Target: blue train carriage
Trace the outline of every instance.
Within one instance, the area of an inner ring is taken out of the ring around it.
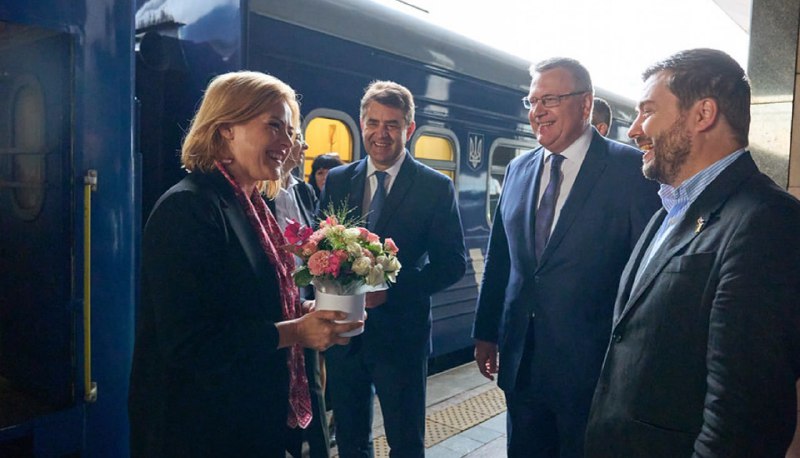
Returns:
[[[337,152],[347,163],[363,156],[359,128],[359,99],[370,80],[391,79],[408,87],[415,96],[417,129],[409,144],[413,156],[452,178],[456,186],[470,260],[468,271],[461,281],[433,297],[433,357],[471,350],[470,330],[492,215],[500,192],[506,165],[512,158],[536,146],[521,100],[529,88],[528,62],[433,25],[418,15],[369,0],[252,0],[245,2],[205,2],[203,9],[171,8],[169,3],[154,0],[146,3],[137,13],[137,94],[142,103],[143,199],[145,214],[161,193],[180,177],[177,153],[182,135],[202,90],[213,75],[236,69],[258,70],[275,75],[293,86],[302,96],[303,130],[310,147],[306,157],[305,174],[307,178],[313,158],[325,152]],[[600,92],[615,108],[617,136],[632,119],[631,102]]]
[[[0,5],[0,456],[68,456],[111,457],[128,455],[126,402],[132,346],[138,228],[141,224],[132,129],[133,111],[133,6],[131,0],[1,0]]]

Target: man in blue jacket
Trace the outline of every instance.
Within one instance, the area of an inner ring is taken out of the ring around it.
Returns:
[[[529,94],[522,101],[529,110],[529,120],[541,146],[510,162],[491,232],[473,332],[476,361],[482,374],[489,378],[499,370],[499,385],[505,392],[508,408],[507,419],[508,455],[512,457],[582,457],[585,426],[594,389],[610,334],[614,300],[620,274],[636,241],[658,204],[656,186],[641,176],[642,153],[631,147],[606,139],[590,126],[594,91],[588,71],[574,59],[554,58],[530,67],[532,80]]]
[[[343,458],[373,456],[371,440],[373,393],[377,392],[383,415],[387,440],[393,456],[424,457],[425,394],[431,327],[430,296],[462,278],[467,267],[462,227],[453,184],[449,178],[415,160],[404,147],[415,129],[413,97],[407,88],[391,81],[376,81],[369,85],[361,102],[361,126],[363,143],[368,157],[349,165],[332,169],[327,177],[319,208],[325,210],[332,203],[339,208],[344,202],[357,215],[364,215],[370,229],[382,238],[391,237],[399,248],[398,258],[402,265],[396,284],[386,291],[367,294],[367,305],[370,309],[363,335],[352,339],[350,345],[326,352],[328,379],[336,422],[338,449]]]

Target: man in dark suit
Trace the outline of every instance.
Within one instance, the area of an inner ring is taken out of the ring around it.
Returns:
[[[602,98],[596,97],[593,104],[593,109],[591,119],[591,123],[603,137],[608,136],[612,123],[612,117],[611,108],[608,102]]]
[[[624,271],[614,313],[614,328],[593,402],[587,433],[587,457],[783,457],[791,440],[796,420],[795,383],[800,373],[800,236],[800,204],[759,171],[746,149],[750,119],[750,87],[743,70],[733,59],[718,50],[696,49],[677,53],[644,72],[645,87],[636,119],[629,133],[645,150],[643,173],[660,184],[664,208],[654,216],[638,243]]]
[[[578,457],[583,455],[583,438],[591,399],[610,333],[614,297],[622,268],[647,221],[658,206],[655,186],[640,176],[641,153],[633,148],[604,138],[589,125],[594,93],[589,74],[582,65],[573,59],[552,58],[531,67],[532,82],[529,95],[522,100],[529,111],[529,120],[541,147],[520,156],[510,163],[492,229],[473,331],[476,361],[482,374],[491,379],[499,369],[499,386],[505,391],[507,406],[508,456],[525,457]]]
[[[383,237],[392,237],[399,249],[398,257],[403,266],[396,284],[386,291],[368,294],[369,317],[362,336],[354,338],[349,345],[326,353],[329,385],[336,423],[339,455],[345,458],[372,456],[372,439],[373,393],[377,392],[382,410],[387,440],[393,457],[424,457],[425,393],[431,326],[430,296],[461,279],[466,269],[466,257],[461,222],[452,181],[442,174],[416,161],[404,147],[415,129],[413,97],[408,89],[394,82],[378,81],[369,85],[361,102],[361,125],[363,141],[368,157],[346,166],[330,169],[320,201],[320,209],[325,210],[332,203],[339,208],[343,203],[356,214],[365,216],[369,229]]]

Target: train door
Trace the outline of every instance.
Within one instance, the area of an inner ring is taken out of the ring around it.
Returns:
[[[0,22],[0,429],[22,424],[40,415],[61,409],[73,402],[75,381],[75,315],[73,311],[73,210],[70,125],[71,117],[71,43],[69,35],[37,27]],[[21,441],[0,444],[0,455],[26,456],[33,453],[33,445]]]

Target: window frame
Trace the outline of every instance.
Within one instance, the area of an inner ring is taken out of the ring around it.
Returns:
[[[308,113],[304,118],[301,124],[301,128],[304,135],[305,135],[308,124],[315,119],[320,117],[325,118],[332,119],[343,122],[350,130],[353,141],[353,147],[352,162],[356,162],[362,158],[361,149],[361,137],[359,124],[355,122],[350,115],[343,111],[327,108],[315,108]]]
[[[48,146],[47,98],[40,80],[33,74],[25,73],[15,77],[11,84],[7,94],[5,117],[8,121],[7,139],[13,139],[15,135],[18,97],[24,90],[31,90],[41,105],[40,121],[41,125],[41,146],[37,151],[27,150],[15,144],[0,148],[0,157],[7,157],[8,167],[0,178],[0,191],[8,191],[13,213],[23,221],[34,221],[42,211],[46,199],[48,176],[48,156],[50,152]],[[14,176],[14,159],[18,156],[27,156],[37,158],[42,172],[42,180],[37,182],[26,182],[18,181]],[[33,193],[34,206],[29,207],[21,207],[19,193],[28,192]]]
[[[514,156],[514,158],[518,157],[526,152],[532,151],[540,146],[538,142],[534,139],[527,140],[517,139],[513,139],[500,137],[495,139],[490,145],[489,150],[487,168],[487,174],[485,182],[485,213],[488,226],[492,227],[494,215],[491,213],[490,204],[490,199],[491,181],[493,174],[495,152],[500,147],[508,147],[524,151]],[[507,171],[507,165],[502,172],[504,178]]]
[[[453,171],[453,182],[457,193],[458,191],[459,178],[460,174],[460,144],[456,135],[452,130],[443,127],[427,125],[418,127],[415,131],[410,142],[409,152],[415,159],[428,166],[438,171],[444,170]],[[453,161],[438,160],[423,158],[418,158],[416,154],[416,145],[421,136],[429,136],[443,138],[450,141],[453,146]]]

